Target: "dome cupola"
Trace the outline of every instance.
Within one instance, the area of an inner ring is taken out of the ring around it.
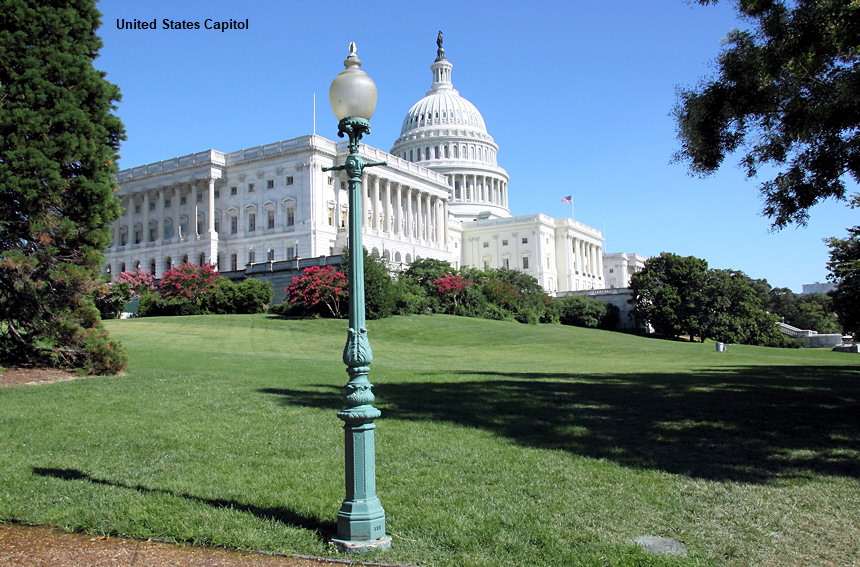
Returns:
[[[451,185],[450,211],[459,220],[472,220],[478,217],[510,217],[507,200],[507,173],[497,165],[496,158],[498,147],[488,132],[482,115],[472,103],[461,96],[452,83],[452,63],[446,58],[443,46],[443,35],[440,31],[437,40],[437,56],[431,67],[433,82],[425,97],[414,104],[407,113],[402,123],[401,132],[390,153],[446,175]]]

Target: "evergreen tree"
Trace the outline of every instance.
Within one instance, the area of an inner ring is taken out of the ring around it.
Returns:
[[[103,259],[101,251],[111,242],[110,223],[120,214],[118,201],[114,195],[117,151],[124,134],[120,120],[111,113],[120,91],[92,66],[102,44],[96,33],[101,18],[92,0],[3,0],[0,16],[0,320],[0,356],[6,362],[33,362],[58,364],[95,372],[117,372],[126,364],[122,349],[105,333],[93,301],[94,290],[103,284],[97,276]]]

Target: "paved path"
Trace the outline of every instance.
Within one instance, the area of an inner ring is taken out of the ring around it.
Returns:
[[[102,537],[64,532],[56,528],[26,526],[0,523],[0,567],[218,567],[342,567],[346,565],[362,565],[345,561],[335,562],[312,558],[280,557],[207,548],[175,545],[167,543],[110,537]]]

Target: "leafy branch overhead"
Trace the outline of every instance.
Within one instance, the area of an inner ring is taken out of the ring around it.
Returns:
[[[736,10],[752,24],[752,30],[732,30],[725,39],[726,46],[717,59],[717,78],[681,92],[675,111],[681,149],[675,156],[697,174],[711,174],[720,168],[728,154],[743,151],[740,161],[748,176],[754,176],[765,167],[776,174],[761,184],[765,213],[777,230],[792,224],[806,225],[810,208],[826,198],[849,202],[853,206],[860,203],[860,194],[849,194],[845,183],[860,182],[860,3],[855,0],[736,0]],[[718,0],[698,0],[701,5],[715,4]]]

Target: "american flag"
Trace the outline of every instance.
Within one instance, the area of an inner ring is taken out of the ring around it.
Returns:
[[[572,194],[568,196],[566,196],[562,197],[561,202],[563,203],[572,204],[573,202]]]

